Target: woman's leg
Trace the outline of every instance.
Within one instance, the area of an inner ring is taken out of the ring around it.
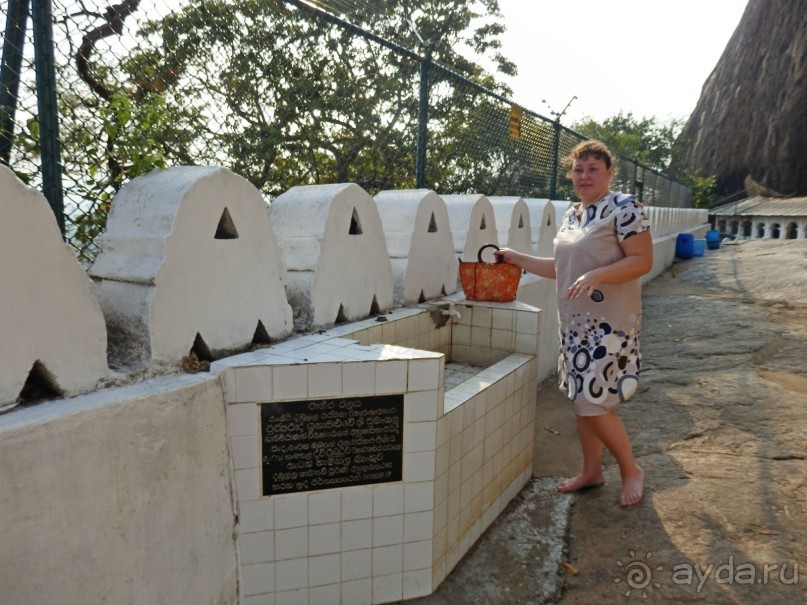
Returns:
[[[614,411],[609,413],[597,416],[578,417],[578,423],[582,421],[601,443],[605,445],[617,461],[622,479],[622,487],[619,501],[622,506],[628,506],[636,504],[642,500],[643,494],[643,471],[634,458],[627,432],[619,416]]]
[[[601,485],[604,481],[602,470],[602,449],[603,443],[596,435],[589,423],[583,420],[588,417],[577,416],[577,427],[583,455],[583,469],[581,473],[574,477],[561,481],[557,489],[562,492],[573,492],[583,488]]]
[[[577,416],[578,431],[583,453],[583,471],[577,476],[561,481],[557,489],[563,492],[573,492],[583,488],[601,485],[604,481],[602,470],[602,445],[606,446],[615,458],[620,469],[622,484],[619,501],[622,506],[634,505],[641,501],[643,496],[643,471],[635,461],[625,426],[614,411],[606,414],[594,416]]]

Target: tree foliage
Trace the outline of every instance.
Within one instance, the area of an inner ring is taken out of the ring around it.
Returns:
[[[670,165],[676,140],[684,125],[684,120],[674,119],[662,124],[656,117],[635,118],[631,112],[619,113],[601,122],[588,118],[574,125],[573,129],[587,137],[600,140],[606,144],[617,154],[659,171],[667,171]]]

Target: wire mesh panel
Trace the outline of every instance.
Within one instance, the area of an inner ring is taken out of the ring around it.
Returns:
[[[493,78],[455,54],[452,67],[428,59],[429,53],[412,51],[402,44],[411,39],[403,6],[396,3],[325,2],[332,12],[324,13],[295,0],[123,0],[114,4],[100,0],[52,0],[53,41],[66,240],[75,248],[80,261],[87,266],[95,258],[97,236],[103,230],[111,201],[124,182],[154,169],[175,165],[223,165],[242,175],[271,198],[298,184],[355,182],[370,192],[423,185],[440,193],[476,193],[571,199],[573,192],[560,161],[584,137],[539,114],[513,105]],[[2,8],[6,32],[0,104],[0,158],[33,188],[43,186],[39,117],[28,0],[7,0]],[[365,20],[387,18],[382,38],[345,21],[352,15]],[[428,121],[420,127],[421,73],[428,74]],[[658,196],[654,186],[645,183],[643,192],[648,204],[685,204]],[[617,176],[620,189],[634,191],[638,177],[628,171]],[[419,153],[426,159],[423,183],[416,176]],[[8,59],[16,48],[20,58],[19,70]],[[349,13],[361,4],[364,13]]]

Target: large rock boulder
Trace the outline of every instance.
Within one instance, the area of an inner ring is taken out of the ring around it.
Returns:
[[[750,0],[740,22],[717,65],[703,86],[701,97],[682,134],[685,143],[682,161],[701,175],[717,175],[719,191],[725,195],[743,190],[752,182],[765,188],[768,192],[786,196],[807,194],[807,11],[802,0]]]

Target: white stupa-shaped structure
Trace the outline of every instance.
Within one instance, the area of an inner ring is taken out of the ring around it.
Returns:
[[[91,282],[70,249],[64,242],[51,208],[43,195],[23,184],[9,168],[0,165],[0,206],[3,216],[0,226],[0,365],[0,412],[20,404],[50,397],[69,396],[92,390],[100,380],[110,375],[107,363],[107,333],[102,312],[92,293]]]
[[[357,184],[331,184],[293,187],[270,203],[270,213],[288,268],[288,296],[294,310],[295,328],[305,330],[331,326],[336,323],[360,319],[389,310],[393,304],[393,283],[392,270],[381,221],[375,201]]]
[[[442,297],[456,291],[458,271],[446,205],[437,194],[429,190],[393,190],[379,193],[375,198],[382,223],[392,267],[394,283],[394,301],[396,305],[405,305]]]
[[[494,211],[498,233],[498,240],[500,245],[527,254],[533,254],[531,227],[531,219],[528,207],[522,198],[515,196],[497,196],[489,198]]]
[[[226,353],[284,338],[292,330],[292,312],[285,295],[286,274],[282,256],[270,223],[266,203],[260,192],[243,178],[222,167],[174,167],[134,179],[120,190],[112,204],[107,230],[99,240],[101,251],[89,273],[97,282],[96,294],[104,311],[111,338],[110,357],[116,365],[133,368],[156,362],[176,363],[193,351],[200,358],[214,359]]]
[[[447,208],[450,221],[455,252],[460,255],[462,260],[468,262],[477,262],[479,249],[486,244],[499,244],[495,214],[491,202],[486,196],[479,194],[466,194],[464,195],[446,195],[442,196]]]

